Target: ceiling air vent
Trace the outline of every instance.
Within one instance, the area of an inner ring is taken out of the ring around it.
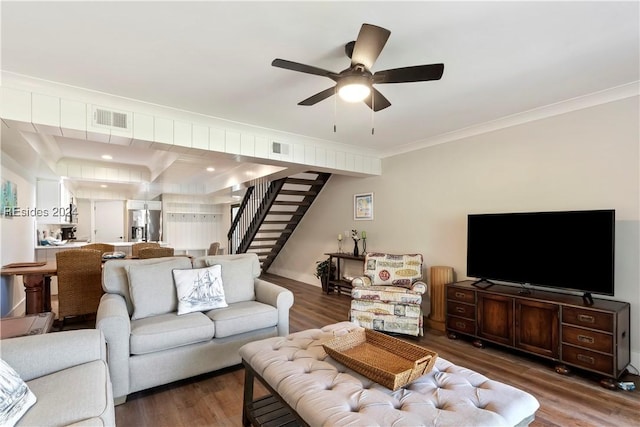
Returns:
[[[110,110],[103,108],[98,107],[94,107],[93,122],[94,125],[122,129],[129,129],[130,121],[129,117],[129,113]]]
[[[288,144],[284,144],[277,142],[272,142],[272,153],[275,154],[279,154],[288,155],[289,153],[289,146]]]

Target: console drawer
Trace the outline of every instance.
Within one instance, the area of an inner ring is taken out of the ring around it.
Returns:
[[[609,375],[614,372],[613,365],[613,357],[609,355],[604,355],[581,348],[565,344],[562,344],[562,360],[566,363],[592,370],[605,373]]]
[[[476,309],[475,305],[466,304],[455,301],[447,301],[447,314],[452,316],[456,316],[463,317],[469,319],[475,319],[475,309]]]
[[[458,317],[451,316],[447,316],[447,327],[448,329],[472,335],[476,335],[476,330],[475,326],[476,326],[475,320],[466,319]]]
[[[613,339],[612,335],[574,327],[566,325],[563,325],[562,330],[562,342],[587,349],[599,351],[605,353],[612,353],[613,349]]]
[[[447,298],[450,300],[460,301],[472,304],[475,304],[475,291],[471,290],[463,289],[452,287],[447,287]]]
[[[588,310],[574,307],[563,307],[562,312],[562,322],[583,327],[600,330],[612,333],[614,325],[613,313],[605,313],[592,310]]]

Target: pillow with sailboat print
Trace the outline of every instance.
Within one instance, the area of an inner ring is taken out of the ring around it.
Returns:
[[[199,311],[204,311],[219,308],[228,307],[225,298],[220,264],[210,267],[190,269],[174,269],[173,274],[178,300],[178,315]]]

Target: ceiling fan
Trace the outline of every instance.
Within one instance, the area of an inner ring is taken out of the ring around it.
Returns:
[[[445,67],[443,63],[404,67],[373,72],[371,68],[383,49],[390,35],[390,31],[381,27],[364,23],[361,28],[356,41],[348,42],[345,47],[345,53],[351,60],[350,67],[338,73],[307,65],[282,59],[276,59],[272,61],[272,66],[330,78],[337,84],[298,103],[298,105],[308,106],[313,105],[337,93],[344,100],[350,102],[364,102],[374,111],[379,111],[392,105],[373,85],[378,84],[415,82],[434,80],[439,80],[442,76]]]

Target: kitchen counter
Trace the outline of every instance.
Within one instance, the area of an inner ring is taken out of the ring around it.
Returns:
[[[87,242],[69,242],[63,245],[39,245],[35,246],[35,250],[42,249],[69,249],[82,247],[91,243]],[[115,246],[116,247],[121,247],[130,248],[134,244],[140,242],[100,242],[103,243],[107,243]],[[159,242],[161,246],[166,246],[169,244],[165,242]]]
[[[55,261],[56,257],[56,253],[62,250],[77,249],[89,244],[89,242],[69,242],[63,245],[41,245],[35,246],[35,261]],[[116,251],[124,252],[127,256],[131,254],[131,246],[134,244],[140,242],[124,242],[120,241],[118,242],[105,242],[113,245]],[[168,242],[159,242],[161,246],[169,246]]]

